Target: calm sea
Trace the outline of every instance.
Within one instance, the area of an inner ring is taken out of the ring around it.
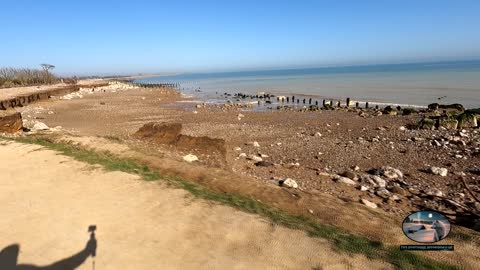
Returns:
[[[239,92],[246,93],[266,92],[279,95],[290,94],[313,96],[322,99],[336,99],[343,100],[349,96],[352,100],[407,105],[426,105],[433,102],[444,103],[460,103],[469,108],[480,108],[480,60],[476,61],[467,61],[379,65],[298,69],[253,71],[218,73],[181,74],[174,76],[164,76],[138,79],[137,82],[152,83],[179,83],[181,91],[187,94],[193,94],[203,99],[215,98],[216,93],[235,93]],[[198,89],[202,92],[194,92]]]

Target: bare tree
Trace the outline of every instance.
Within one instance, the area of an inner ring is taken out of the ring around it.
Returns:
[[[50,83],[52,81],[52,77],[49,71],[50,70],[55,68],[55,66],[50,64],[44,63],[45,64],[40,64],[40,65],[45,72],[45,75],[46,81]]]

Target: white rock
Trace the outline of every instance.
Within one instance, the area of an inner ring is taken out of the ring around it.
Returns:
[[[353,180],[349,178],[345,177],[336,177],[336,181],[339,183],[341,183],[349,185],[356,185],[357,183]]]
[[[449,171],[445,168],[435,167],[431,167],[430,170],[430,172],[436,175],[439,175],[443,177],[447,176],[448,172]]]
[[[313,135],[316,137],[320,137],[323,135],[319,132],[317,132]]]
[[[381,174],[385,177],[389,179],[403,178],[403,173],[399,170],[395,168],[388,166],[385,166],[381,167]]]
[[[183,160],[190,163],[196,161],[198,161],[199,160],[197,156],[190,154],[189,154],[185,156],[184,155]]]
[[[377,205],[376,204],[365,199],[361,199],[361,202],[368,207],[375,209],[377,208]]]
[[[386,186],[386,181],[382,178],[379,176],[373,175],[372,174],[371,179],[373,179],[375,183],[376,184],[380,187],[382,187],[382,188]]]
[[[367,191],[368,189],[368,187],[362,185],[361,187],[360,185],[360,191]]]
[[[49,130],[49,127],[45,124],[41,122],[36,122],[33,127],[32,130],[35,131],[45,130]]]
[[[298,185],[293,179],[289,178],[284,179],[286,180],[280,181],[280,183],[283,187],[284,186],[291,188],[298,188]]]
[[[259,162],[264,160],[259,156],[253,155],[248,155],[248,159],[253,161],[258,162]]]
[[[243,158],[247,157],[247,154],[246,153],[243,153],[239,154],[240,159],[241,158]]]
[[[234,151],[240,151],[243,150],[239,147],[236,147],[235,146]]]
[[[401,131],[405,131],[406,129],[406,127],[404,126],[400,126],[399,129]]]

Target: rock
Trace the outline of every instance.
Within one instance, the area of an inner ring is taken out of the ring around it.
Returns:
[[[379,176],[373,175],[372,177],[371,175],[371,179],[375,182],[374,183],[380,187],[385,187],[386,185],[386,181],[382,178]]]
[[[361,202],[368,207],[375,209],[377,208],[377,205],[376,204],[365,199],[361,199]]]
[[[458,127],[461,128],[474,128],[478,126],[477,119],[478,116],[474,113],[468,112],[470,111],[465,111],[465,112],[461,114],[457,117],[458,123]]]
[[[264,160],[259,156],[255,155],[254,155],[248,155],[248,159],[253,161],[256,162],[260,162]]]
[[[339,183],[341,183],[349,185],[355,185],[358,183],[353,180],[349,178],[345,177],[337,176],[339,177],[335,177],[336,181]]]
[[[442,176],[443,177],[447,176],[448,172],[449,171],[445,168],[435,167],[430,167],[429,171],[433,174]]]
[[[243,150],[239,147],[236,147],[235,146],[234,151],[240,151]]]
[[[409,193],[406,190],[399,186],[393,186],[391,190],[391,192],[399,194],[403,196],[405,196]]]
[[[184,155],[183,160],[190,163],[196,161],[200,160],[198,158],[198,157],[192,154],[189,154],[185,156]]]
[[[400,126],[399,129],[401,131],[405,131],[406,129],[406,127],[404,126]]]
[[[313,135],[316,137],[320,137],[323,135],[319,132],[317,132]]]
[[[422,129],[426,129],[431,130],[435,129],[436,120],[428,118],[423,118],[419,123],[419,128]]]
[[[245,153],[241,153],[241,155],[240,153],[238,157],[241,158],[246,158],[247,156],[247,154]]]
[[[403,173],[399,170],[395,168],[388,166],[382,166],[380,170],[380,174],[388,179],[392,179],[403,178]]]
[[[255,141],[251,144],[255,147],[260,147],[260,144],[257,142]]]
[[[31,130],[34,131],[36,131],[49,130],[49,127],[45,124],[42,122],[36,122],[32,128]]]
[[[360,169],[360,167],[358,166],[354,166],[351,168],[355,171],[359,171]]]
[[[367,191],[369,188],[366,186],[362,186],[364,185],[360,186],[359,190],[360,188],[360,191]]]
[[[375,193],[376,195],[385,199],[388,199],[390,196],[390,192],[386,189],[382,187],[382,188],[377,189]]]
[[[352,179],[356,179],[357,177],[357,175],[353,172],[349,170],[345,171],[339,175]]]
[[[458,120],[449,118],[441,118],[439,121],[439,127],[443,127],[447,129],[457,129],[458,125]]]
[[[266,161],[258,161],[260,162],[256,162],[255,165],[259,167],[269,167],[274,165],[273,163]]]
[[[14,114],[8,115],[1,117],[0,118],[0,133],[15,133],[20,131],[23,129],[23,125],[22,116],[19,112]]]
[[[291,188],[298,188],[298,184],[292,179],[290,178],[286,178],[286,179],[279,181],[280,186],[283,186]]]

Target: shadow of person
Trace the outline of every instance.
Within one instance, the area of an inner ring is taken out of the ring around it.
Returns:
[[[97,245],[97,241],[95,238],[95,234],[92,232],[89,240],[86,245],[84,249],[73,255],[64,259],[58,261],[46,266],[38,266],[30,264],[17,264],[20,248],[20,244],[13,244],[4,248],[4,249],[0,251],[0,269],[3,270],[71,270],[75,269],[81,265],[90,256],[95,256],[96,252]]]

